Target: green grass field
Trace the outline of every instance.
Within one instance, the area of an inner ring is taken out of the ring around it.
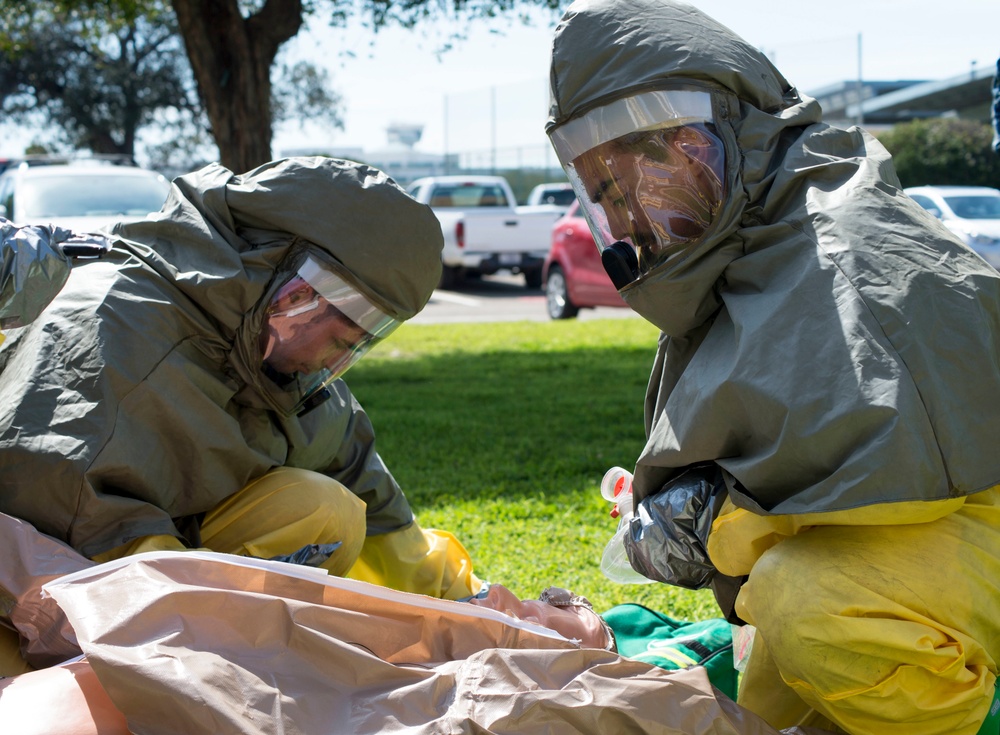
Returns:
[[[655,351],[657,330],[641,319],[434,325],[406,324],[351,370],[346,380],[374,422],[378,449],[408,497],[422,526],[452,531],[467,545],[481,578],[503,584],[523,598],[535,598],[547,585],[563,586],[589,598],[599,612],[624,602],[637,602],[680,619],[702,619],[719,616],[710,591],[691,592],[658,584],[620,585],[607,580],[598,569],[601,553],[616,524],[598,490],[605,471],[616,464],[631,470],[644,443],[643,406],[645,387]]]

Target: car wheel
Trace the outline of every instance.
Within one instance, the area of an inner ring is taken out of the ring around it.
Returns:
[[[526,287],[530,289],[539,289],[542,285],[542,272],[541,268],[537,268],[524,271],[524,276]]]
[[[438,287],[444,289],[452,289],[461,285],[465,277],[465,270],[460,266],[446,266],[442,267],[442,272]]]
[[[562,270],[557,266],[551,266],[546,283],[546,302],[549,315],[552,319],[565,319],[575,317],[580,309],[572,303],[569,296],[566,280]]]

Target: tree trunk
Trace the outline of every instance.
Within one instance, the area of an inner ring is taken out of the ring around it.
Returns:
[[[270,70],[280,45],[295,35],[302,26],[302,0],[268,0],[258,12],[244,20],[236,0],[171,0],[185,44],[187,53],[220,155],[220,162],[235,173],[242,173],[271,160],[271,93]]]

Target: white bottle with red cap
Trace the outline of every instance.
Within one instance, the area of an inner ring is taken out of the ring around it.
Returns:
[[[601,559],[601,569],[605,576],[613,581],[624,584],[636,584],[649,583],[653,581],[636,572],[629,563],[624,544],[624,539],[628,531],[629,522],[633,515],[632,474],[621,467],[613,467],[606,472],[601,484],[601,496],[614,504],[610,514],[612,518],[617,518],[619,522],[617,530],[606,546]]]

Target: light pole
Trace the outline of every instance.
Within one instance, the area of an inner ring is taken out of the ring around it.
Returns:
[[[496,176],[496,87],[492,85],[491,90],[491,174]]]
[[[862,64],[862,35],[859,31],[857,38],[857,81],[856,85],[857,101],[857,124],[860,128],[864,123],[863,101]]]
[[[448,133],[448,95],[446,94],[443,98],[443,138],[444,174],[448,175],[450,172]]]

